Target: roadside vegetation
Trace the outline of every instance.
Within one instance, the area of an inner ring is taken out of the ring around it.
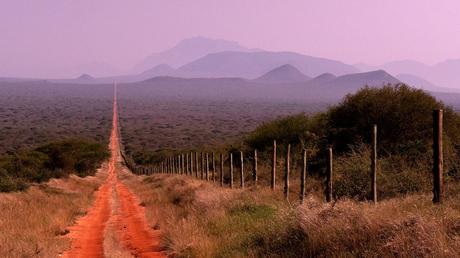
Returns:
[[[77,218],[84,215],[94,200],[94,193],[106,176],[106,173],[99,173],[95,176],[90,176],[83,178],[72,175],[66,178],[56,179],[52,179],[46,183],[31,186],[27,190],[7,193],[0,193],[0,208],[1,212],[0,227],[0,257],[10,258],[23,257],[59,257],[63,251],[70,247],[70,239],[65,236],[70,232],[66,229],[74,223]]]
[[[265,123],[243,137],[218,148],[203,148],[196,151],[211,151],[227,153],[242,149],[245,153],[246,189],[228,189],[228,166],[224,167],[226,187],[184,176],[159,175],[125,178],[138,194],[147,210],[152,226],[160,227],[164,234],[163,245],[176,257],[456,257],[460,255],[459,235],[460,206],[456,204],[460,196],[459,168],[460,140],[460,116],[450,108],[423,91],[403,85],[389,86],[381,88],[365,88],[354,94],[350,94],[340,103],[324,112],[313,114],[300,114],[283,117]],[[433,205],[431,199],[432,181],[431,170],[432,149],[432,109],[444,109],[444,141],[446,200],[440,205]],[[377,178],[379,203],[375,204],[370,203],[370,153],[371,130],[373,124],[378,124],[378,173]],[[331,204],[324,201],[325,149],[332,145],[334,152],[334,173],[333,178],[334,200]],[[292,144],[291,188],[288,201],[284,200],[281,188],[284,164],[284,156],[287,144]],[[307,149],[308,159],[307,196],[303,204],[298,201],[302,149]],[[275,192],[269,188],[273,139],[278,143],[278,182]],[[259,182],[256,187],[251,180],[251,151],[257,147],[259,153]],[[239,183],[239,173],[235,173],[234,181]],[[235,167],[240,166],[236,158]]]
[[[11,191],[24,190],[31,184],[45,182],[52,178],[59,178],[66,177],[73,174],[83,177],[90,175],[94,175],[97,169],[105,159],[109,157],[109,153],[107,147],[96,142],[88,140],[74,139],[50,143],[31,150],[25,150],[7,154],[0,156],[0,192],[7,192]]]
[[[300,154],[302,149],[307,149],[308,157],[308,174],[320,181],[324,176],[326,166],[325,161],[326,156],[325,149],[331,145],[334,152],[334,192],[336,198],[347,197],[360,200],[369,199],[370,185],[371,129],[375,123],[378,127],[378,184],[379,198],[397,197],[411,192],[427,192],[431,190],[432,134],[432,110],[440,108],[444,110],[444,147],[446,179],[448,184],[457,185],[460,174],[460,116],[450,107],[446,106],[425,92],[402,85],[379,88],[365,88],[354,94],[348,95],[342,102],[323,113],[319,113],[311,116],[303,114],[285,117],[263,124],[247,136],[242,147],[249,151],[255,148],[259,150],[263,159],[268,164],[271,156],[273,140],[277,140],[280,155],[284,155],[287,143],[293,147],[294,178],[300,177]]]
[[[442,206],[433,205],[428,194],[418,194],[384,200],[375,205],[368,202],[358,202],[348,199],[343,199],[327,204],[317,194],[309,193],[304,203],[286,202],[283,198],[280,190],[273,192],[267,188],[250,187],[244,190],[223,188],[215,184],[183,176],[155,175],[147,177],[126,176],[123,180],[136,192],[145,208],[150,226],[161,229],[163,236],[163,245],[173,257],[456,257],[460,255],[460,246],[458,241],[460,234],[459,220],[460,216],[460,207],[456,204],[459,197],[458,192],[450,196]]]

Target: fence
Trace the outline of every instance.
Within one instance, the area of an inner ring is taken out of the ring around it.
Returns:
[[[128,159],[122,150],[121,155],[128,168],[137,174],[149,175],[161,173],[170,174],[175,174],[189,176],[203,180],[215,182],[218,177],[221,188],[225,186],[224,177],[225,172],[224,167],[225,161],[228,161],[228,187],[234,188],[234,152],[228,153],[228,159],[226,159],[224,153],[220,153],[220,166],[216,167],[215,158],[215,153],[197,152],[188,152],[168,157],[163,161],[148,167],[138,166]],[[443,129],[443,110],[433,110],[433,168],[432,172],[433,176],[433,203],[442,203],[444,197],[443,176],[443,143],[442,139]],[[371,194],[373,203],[377,203],[378,198],[377,193],[378,182],[377,173],[377,125],[374,125],[371,132],[372,136],[371,172],[370,177]],[[330,203],[333,199],[333,151],[332,147],[327,147],[327,162],[325,186],[325,200]],[[285,198],[288,199],[290,190],[291,154],[291,145],[288,144],[285,157],[283,181],[284,185],[283,193]],[[306,190],[307,164],[307,150],[302,150],[302,167],[300,175],[300,193],[299,200],[303,202]],[[277,152],[277,143],[274,139],[272,152],[273,158],[271,164],[271,178],[270,186],[273,191],[276,186],[277,164],[278,159]],[[238,151],[239,165],[239,187],[244,189],[246,182],[244,163],[244,152]],[[258,178],[258,153],[256,149],[252,151],[252,180],[254,185],[259,185]]]

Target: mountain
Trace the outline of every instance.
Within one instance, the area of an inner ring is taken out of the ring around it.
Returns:
[[[83,74],[76,78],[78,80],[92,80],[95,78],[88,74]]]
[[[411,60],[403,60],[391,62],[378,66],[371,66],[363,64],[357,64],[356,67],[363,71],[382,69],[394,75],[405,74],[415,76],[437,87],[455,88],[460,89],[460,59],[451,59],[432,65],[427,65],[417,61]]]
[[[437,85],[444,87],[455,88],[460,89],[460,59],[451,59],[437,64],[433,66],[428,76],[424,77],[433,82]]]
[[[324,73],[312,79],[309,83],[309,84],[314,85],[323,84],[331,81],[337,78],[336,76],[330,73]]]
[[[424,79],[414,75],[410,74],[399,74],[395,76],[402,82],[416,88],[428,90],[432,90],[439,87],[436,86],[432,83]]]
[[[394,84],[400,83],[399,80],[383,70],[378,70],[374,71],[361,73],[349,74],[337,77],[333,80],[326,82],[328,86],[344,88],[348,88],[353,87],[354,90],[357,85],[366,86],[381,86],[389,83]]]
[[[316,76],[326,72],[332,73],[336,75],[341,75],[360,71],[353,66],[337,61],[328,59],[309,56],[291,52],[244,52],[226,51],[208,55],[181,67],[178,70],[183,77],[238,77],[250,79],[256,78],[269,71],[284,64],[289,64],[294,66],[307,76]]]
[[[227,51],[251,51],[251,50],[241,46],[237,42],[218,39],[211,39],[203,37],[195,37],[193,38],[185,39],[181,41],[174,47],[165,51],[153,54],[147,57],[133,68],[133,73],[140,73],[153,67],[163,64],[176,68],[212,53]]]
[[[460,89],[448,88],[443,87],[439,87],[428,81],[424,79],[414,75],[410,74],[400,74],[395,77],[402,82],[416,88],[422,89],[427,91],[438,92],[460,92]]]
[[[361,88],[367,85],[371,87],[380,87],[388,83],[398,83],[399,81],[384,71],[373,71],[373,72],[350,74],[337,77],[331,74],[324,74],[318,77],[306,81],[286,82],[286,81],[275,83],[271,80],[263,82],[259,80],[250,80],[239,78],[188,78],[166,77],[156,77],[141,82],[129,84],[132,89],[132,94],[141,94],[147,96],[151,95],[167,97],[208,98],[218,100],[280,100],[289,102],[294,101],[305,101],[317,103],[326,103],[333,104],[343,98],[346,94],[355,92]],[[294,67],[288,66],[282,66],[272,72],[278,75],[280,71],[285,71],[292,72]],[[280,74],[284,76],[285,72]]]
[[[321,76],[324,78],[329,78],[329,80],[325,80],[321,83],[318,77],[308,82],[308,90],[311,95],[317,96],[317,98],[325,98],[337,100],[343,98],[346,94],[353,93],[366,86],[371,87],[381,87],[387,84],[395,84],[400,83],[400,81],[385,71],[381,70],[368,72],[343,75],[335,78],[325,75]]]
[[[254,80],[258,82],[271,83],[275,83],[298,82],[304,82],[310,80],[311,78],[307,76],[302,73],[296,68],[293,66],[289,64],[285,64],[270,71],[258,78]]]
[[[94,76],[95,77],[104,77],[117,75],[121,73],[121,71],[115,67],[107,63],[103,62],[91,62],[93,63],[84,64],[68,68],[68,74],[72,74],[76,75],[81,74],[90,74]]]
[[[175,75],[173,74],[177,71],[175,69],[170,66],[166,64],[160,64],[139,74],[140,80],[157,76],[166,76]]]

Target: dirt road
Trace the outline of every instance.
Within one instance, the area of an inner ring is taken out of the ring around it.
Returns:
[[[70,228],[69,236],[72,240],[71,249],[64,253],[63,257],[104,257],[109,255],[111,250],[104,249],[104,242],[109,234],[107,228],[114,229],[109,235],[115,235],[115,240],[119,246],[124,252],[136,257],[167,257],[161,252],[160,243],[160,232],[149,227],[146,221],[143,207],[139,205],[139,200],[118,177],[123,165],[121,162],[118,132],[118,117],[116,93],[115,92],[113,107],[113,125],[110,140],[110,145],[111,157],[108,163],[107,170],[107,179],[104,184],[99,187],[95,194],[95,200],[93,205],[85,216],[79,219],[75,225]]]

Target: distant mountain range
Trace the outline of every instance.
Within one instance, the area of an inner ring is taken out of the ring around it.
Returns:
[[[184,39],[172,48],[165,51],[153,54],[147,57],[133,68],[132,72],[136,73],[140,73],[150,69],[159,65],[167,65],[176,68],[198,59],[212,53],[215,53],[225,51],[233,51],[248,52],[253,50],[243,47],[236,42],[217,39],[212,39],[201,37],[193,37],[195,38]]]
[[[367,71],[379,69],[383,69],[391,74],[398,75],[402,75],[410,81],[419,83],[421,86],[425,85],[430,87],[433,86],[446,90],[453,90],[448,88],[460,89],[460,59],[452,59],[433,65],[427,65],[417,61],[411,60],[404,60],[391,62],[378,66],[372,66],[364,64],[357,64],[356,67],[362,71]]]
[[[241,78],[229,81],[243,81],[251,84],[256,83],[278,85],[282,88],[286,84],[303,84],[313,89],[317,87],[329,88],[339,90],[351,91],[366,84],[375,85],[385,82],[394,83],[403,82],[415,87],[434,92],[460,92],[456,82],[460,82],[460,60],[451,60],[431,66],[415,61],[409,60],[391,62],[380,66],[372,66],[364,64],[351,65],[335,60],[304,55],[292,52],[273,52],[247,48],[240,45],[236,42],[200,37],[184,39],[175,46],[168,50],[150,55],[132,69],[132,74],[112,76],[105,75],[117,73],[111,66],[105,63],[93,63],[77,69],[83,71],[91,71],[95,73],[85,72],[79,77],[68,79],[47,79],[51,82],[60,83],[96,84],[117,82],[122,83],[134,83],[148,80],[157,77],[198,78]],[[25,81],[20,78],[0,78],[0,81]],[[185,80],[190,83],[196,80]],[[457,87],[456,90],[448,87]],[[30,78],[26,80],[34,80]]]
[[[302,73],[295,67],[289,64],[285,64],[272,70],[268,72],[253,81],[264,83],[276,83],[297,82],[305,82],[310,80],[312,78],[307,76]]]
[[[178,70],[183,77],[209,77],[213,78],[226,77],[237,77],[251,79],[257,78],[262,74],[282,65],[289,64],[294,66],[303,73],[308,76],[316,76],[326,72],[332,73],[336,75],[341,75],[360,71],[352,66],[333,60],[303,55],[291,52],[270,52],[266,51],[260,52],[242,52],[226,51],[208,55],[181,67]]]
[[[145,95],[152,94],[168,97],[177,96],[183,96],[197,98],[236,99],[261,99],[296,100],[333,103],[343,98],[346,94],[354,92],[366,85],[373,87],[381,87],[386,84],[391,83],[397,83],[401,82],[384,71],[378,71],[343,75],[337,77],[331,74],[324,74],[314,78],[309,78],[298,71],[295,67],[288,65],[284,65],[273,70],[258,78],[253,80],[238,78],[189,78],[167,77],[157,77],[140,82],[129,84],[136,91],[146,91]]]

